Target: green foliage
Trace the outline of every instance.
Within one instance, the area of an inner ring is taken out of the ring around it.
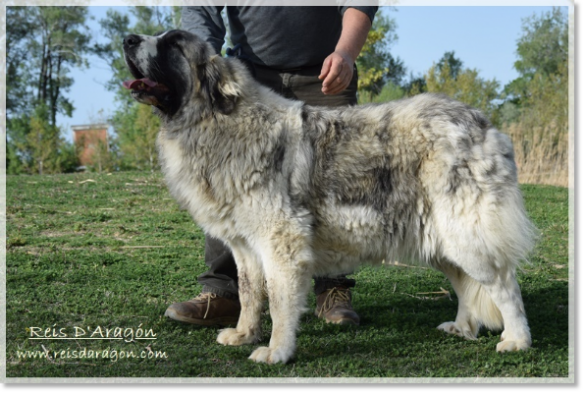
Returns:
[[[389,51],[389,47],[398,38],[395,33],[396,27],[396,22],[379,11],[375,16],[373,26],[369,32],[365,43],[356,61],[359,72],[358,90],[368,92],[370,95],[379,93],[386,82],[391,81],[395,84],[399,84],[405,73],[405,67],[402,61],[398,58],[394,58]]]
[[[64,172],[73,172],[80,164],[73,144],[68,142],[62,137],[60,128],[51,125],[49,110],[46,105],[42,104],[35,107],[31,115],[23,114],[7,121],[11,138],[7,140],[7,174],[31,173],[44,174],[50,174]]]
[[[417,94],[420,94],[426,91],[426,80],[424,76],[415,76],[411,73],[408,81],[403,85],[403,89],[407,94],[409,96],[413,96]]]
[[[374,94],[368,91],[360,91],[358,95],[358,104],[373,103],[382,103],[403,98],[405,95],[405,91],[399,86],[390,81],[384,85],[382,89],[378,94]]]
[[[19,66],[26,71],[16,75],[19,86],[15,92],[19,95],[23,85],[28,89],[32,88],[35,101],[35,105],[45,104],[49,111],[49,120],[54,127],[57,111],[70,116],[74,105],[62,94],[74,83],[68,74],[70,66],[80,67],[87,65],[83,57],[87,52],[90,38],[86,27],[87,7],[9,7],[14,9],[10,11],[26,27],[26,31],[22,33],[22,26],[8,25],[13,30],[6,32],[16,38],[10,48],[15,54],[9,56]],[[24,51],[26,56],[21,56]]]
[[[456,79],[462,70],[463,62],[459,59],[455,57],[455,51],[449,51],[451,52],[446,52],[443,56],[435,66],[436,72],[440,74],[444,65],[448,65],[449,75],[451,79]]]
[[[7,106],[7,146],[9,157],[7,169],[9,173],[29,172],[40,173],[52,173],[71,170],[75,165],[75,161],[71,154],[71,148],[60,136],[61,132],[56,123],[57,112],[70,117],[74,107],[64,94],[74,82],[69,74],[71,67],[86,67],[85,57],[90,39],[86,27],[87,7],[7,7],[7,84],[6,88]]]
[[[27,66],[27,58],[30,56],[27,49],[26,41],[30,33],[33,29],[32,24],[34,23],[28,17],[26,7],[6,7],[6,77],[6,107],[8,119],[18,117],[20,114],[30,112],[33,99],[33,93],[29,86],[29,82],[32,81],[31,71]]]
[[[520,73],[520,77],[505,86],[505,91],[510,102],[524,108],[532,103],[527,102],[536,87],[530,85],[535,78],[541,80],[538,84],[542,84],[542,79],[546,79],[550,76],[563,74],[563,69],[568,67],[568,20],[559,7],[554,9],[539,16],[535,14],[523,20],[523,34],[517,42],[517,51],[518,59],[514,64],[514,68]]]
[[[539,16],[535,14],[530,17],[523,20],[523,36],[518,40],[517,47],[517,54],[519,58],[514,64],[515,68],[522,76],[519,82],[525,82],[537,74],[545,75],[558,74],[560,64],[567,64],[568,58],[568,20],[559,7],[554,9]],[[517,87],[518,83],[512,86]]]
[[[559,7],[554,9],[539,16],[535,15],[523,20],[523,35],[517,42],[517,52],[519,59],[515,62],[514,66],[521,76],[506,86],[505,90],[511,97],[513,102],[526,109],[531,108],[536,109],[528,114],[529,119],[540,113],[548,104],[556,109],[545,111],[547,115],[538,117],[539,123],[547,120],[552,121],[556,118],[566,117],[568,89],[568,20]]]
[[[522,98],[522,117],[525,122],[529,122],[535,125],[554,125],[558,134],[566,135],[568,128],[568,68],[567,64],[560,63],[556,72],[548,74],[537,72],[526,86],[526,96]]]
[[[481,110],[494,122],[496,106],[494,100],[499,96],[498,92],[499,84],[495,79],[491,80],[485,80],[479,77],[479,72],[474,69],[462,69],[462,62],[454,57],[454,52],[447,52],[444,56],[440,65],[435,65],[431,67],[425,76],[426,87],[426,91],[434,93],[443,93],[473,107]],[[451,69],[453,65],[456,69]]]
[[[462,378],[475,379],[532,378],[537,383],[544,378],[562,378],[569,381],[572,362],[569,337],[569,272],[569,204],[567,188],[527,185],[522,187],[528,214],[539,230],[540,239],[528,262],[517,271],[534,342],[529,351],[500,354],[495,351],[500,333],[482,330],[477,341],[469,341],[440,332],[435,326],[456,316],[457,298],[447,279],[439,272],[421,266],[365,267],[355,273],[357,283],[353,291],[353,304],[362,319],[358,327],[328,325],[309,312],[302,317],[299,328],[296,356],[289,364],[272,366],[256,364],[246,359],[255,347],[267,345],[271,327],[269,314],[263,314],[261,344],[235,347],[216,344],[217,328],[178,323],[163,316],[170,303],[191,299],[202,290],[196,279],[205,270],[203,233],[171,198],[160,174],[147,172],[127,172],[112,174],[81,174],[7,177],[6,220],[6,377],[94,377],[98,378],[149,377],[313,377]],[[29,327],[62,327],[72,330],[74,326],[135,327],[140,325],[157,333],[157,340],[127,342],[111,340],[30,340]],[[158,359],[25,359],[17,357],[17,351],[42,351],[42,346],[52,351],[111,348],[120,351],[141,351],[148,347],[166,352],[167,357]],[[315,298],[311,293],[308,308],[314,307]]]
[[[77,171],[80,165],[78,151],[74,143],[68,142],[61,139],[59,145],[57,154],[58,172],[67,173],[71,173]]]
[[[26,141],[33,163],[36,169],[41,176],[44,172],[53,172],[56,168],[56,160],[55,153],[57,150],[59,131],[56,127],[52,126],[48,120],[48,109],[46,105],[41,105],[36,108],[34,115],[30,119],[30,131],[27,135]]]
[[[105,172],[111,172],[119,169],[119,162],[118,153],[115,146],[114,139],[109,136],[107,141],[98,140],[91,159],[93,164],[87,166],[87,170],[100,173]]]
[[[29,151],[27,147],[27,136],[30,132],[30,115],[22,113],[11,117],[7,117],[7,173],[14,174],[22,173],[32,166],[32,159]]]
[[[117,111],[112,119],[112,123],[117,133],[117,146],[119,150],[120,158],[120,169],[124,170],[135,169],[150,169],[152,172],[158,165],[158,159],[156,149],[156,136],[160,127],[160,121],[158,117],[152,114],[152,109],[148,106],[136,103],[132,105],[128,108],[128,112],[124,113]]]
[[[510,101],[506,101],[499,107],[498,111],[499,121],[502,125],[506,124],[510,124],[518,119],[520,114],[520,110],[517,105]]]
[[[8,140],[6,142],[6,174],[15,175],[24,173],[26,170],[26,166],[23,161],[19,155],[18,148],[12,141]]]
[[[401,86],[397,84],[388,84],[384,87],[383,94],[368,97],[364,94],[365,102],[382,102],[400,98],[406,95],[411,96],[425,92],[442,93],[461,101],[486,113],[495,124],[497,116],[495,100],[499,97],[499,83],[495,80],[485,80],[480,78],[477,70],[463,68],[463,62],[455,57],[455,53],[451,51],[444,54],[441,59],[430,68],[424,77],[418,77],[410,76],[410,80]]]

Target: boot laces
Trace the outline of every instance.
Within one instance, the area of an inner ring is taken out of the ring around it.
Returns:
[[[334,287],[334,288],[327,290],[327,294],[325,299],[319,311],[318,317],[321,317],[325,313],[332,309],[336,304],[347,304],[351,301],[350,297],[350,293],[349,289],[344,288],[340,288]]]
[[[201,294],[194,298],[193,301],[206,301],[207,303],[207,307],[203,319],[206,319],[206,317],[208,313],[210,308],[211,300],[217,298],[217,295],[213,293],[201,293]]]

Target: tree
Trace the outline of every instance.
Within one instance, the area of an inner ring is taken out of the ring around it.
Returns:
[[[49,119],[52,126],[56,126],[56,115],[58,111],[70,117],[73,110],[73,104],[63,96],[63,92],[68,90],[73,83],[72,79],[68,76],[69,66],[85,66],[86,62],[83,57],[87,52],[90,39],[89,34],[85,34],[81,30],[86,28],[87,7],[26,7],[29,20],[33,29],[31,33],[27,38],[27,47],[32,57],[30,66],[35,68],[36,95],[34,100],[39,104],[46,104],[49,112]]]
[[[490,118],[493,123],[496,119],[496,105],[494,100],[498,98],[499,83],[495,79],[491,80],[485,80],[479,77],[479,72],[475,69],[463,69],[463,62],[459,59],[455,58],[454,52],[446,52],[439,62],[431,67],[425,76],[426,91],[438,93],[443,93],[482,111]]]
[[[91,159],[92,164],[88,165],[88,169],[96,172],[101,173],[105,171],[110,172],[117,169],[117,157],[115,149],[115,145],[111,143],[111,138],[109,137],[107,141],[97,140],[97,145],[94,149]],[[110,148],[114,146],[114,149]]]
[[[58,151],[59,139],[59,129],[49,123],[48,116],[49,109],[45,104],[41,104],[36,108],[34,113],[30,120],[30,131],[26,137],[26,147],[23,147],[23,150],[27,148],[33,165],[35,166],[35,172],[41,175],[45,173],[57,172],[58,168],[57,155],[54,153]]]
[[[68,149],[56,124],[56,115],[60,112],[70,117],[74,106],[64,95],[73,82],[69,74],[70,66],[85,66],[84,56],[88,50],[89,37],[85,23],[87,15],[87,7],[7,7],[7,147],[10,153],[9,173],[26,169],[41,173],[60,171],[68,160],[60,159],[59,155]]]
[[[434,64],[435,70],[435,74],[440,76],[442,67],[446,65],[450,68],[448,73],[451,80],[455,80],[460,72],[463,64],[461,60],[455,57],[455,51],[446,52],[438,62]],[[422,75],[415,76],[411,73],[408,81],[402,85],[402,90],[409,96],[413,96],[428,91],[426,76]]]
[[[426,80],[424,76],[419,74],[420,75],[416,76],[411,73],[409,79],[402,87],[403,91],[409,96],[413,96],[424,92],[427,90],[426,85]]]
[[[447,64],[449,71],[449,75],[451,79],[456,79],[460,73],[463,65],[463,62],[459,59],[455,57],[455,51],[449,51],[451,52],[446,52],[443,56],[435,66],[437,72],[441,74],[441,69]]]
[[[25,40],[32,29],[31,22],[27,17],[26,7],[6,7],[6,29],[7,33],[6,40],[6,102],[7,116],[9,119],[30,111],[32,102],[32,95],[27,82],[32,79],[29,70],[25,67],[28,55]]]
[[[528,96],[529,84],[539,73],[540,78],[559,74],[559,68],[568,65],[568,20],[559,7],[554,9],[539,16],[535,14],[523,20],[523,34],[517,43],[517,51],[518,59],[514,64],[514,68],[519,72],[520,76],[505,87],[505,91],[513,102],[518,103]]]
[[[7,155],[7,161],[6,170],[8,174],[18,174],[26,172],[32,167],[32,159],[27,142],[27,136],[30,132],[30,116],[27,114],[22,113],[22,114],[7,119],[7,141],[6,145]]]
[[[395,20],[390,18],[379,11],[376,15],[372,28],[369,32],[365,43],[356,61],[359,70],[360,76],[358,83],[358,89],[361,93],[370,96],[380,93],[384,85],[389,81],[398,86],[405,74],[406,70],[402,60],[393,57],[389,51],[391,44],[397,40]]]
[[[505,120],[509,123],[519,121],[529,128],[538,127],[554,124],[556,129],[568,130],[568,20],[559,7],[554,9],[539,16],[535,14],[523,20],[523,34],[517,43],[517,51],[518,59],[514,65],[520,76],[505,87],[508,100],[506,110],[509,114]],[[517,107],[513,112],[510,108],[510,104]]]

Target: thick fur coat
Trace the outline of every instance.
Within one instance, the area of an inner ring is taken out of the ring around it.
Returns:
[[[232,250],[237,263],[242,310],[238,325],[221,331],[217,341],[225,345],[238,345],[260,341],[260,319],[264,298],[268,296],[273,327],[269,346],[256,348],[250,358],[261,363],[287,362],[293,355],[299,319],[303,311],[312,276],[348,272],[365,263],[377,264],[385,260],[417,261],[441,271],[450,279],[459,301],[456,320],[440,324],[439,329],[474,340],[481,326],[504,330],[497,351],[523,350],[532,343],[515,269],[532,247],[532,226],[526,216],[516,177],[516,170],[510,138],[494,129],[479,111],[444,96],[427,94],[384,104],[332,109],[313,107],[283,98],[255,82],[240,62],[212,55],[212,49],[195,35],[182,31],[172,31],[156,36],[129,36],[123,41],[127,63],[136,80],[125,83],[137,100],[153,106],[164,124],[157,139],[163,173],[171,193],[207,233],[224,241]]]

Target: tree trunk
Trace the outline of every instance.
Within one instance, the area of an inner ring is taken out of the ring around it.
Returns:
[[[58,103],[57,103],[59,96],[60,86],[59,77],[62,60],[61,54],[57,59],[57,63],[56,67],[57,67],[55,78],[51,78],[52,83],[54,85],[51,89],[51,104],[50,108],[51,112],[51,125],[56,128],[56,115],[58,107]]]

